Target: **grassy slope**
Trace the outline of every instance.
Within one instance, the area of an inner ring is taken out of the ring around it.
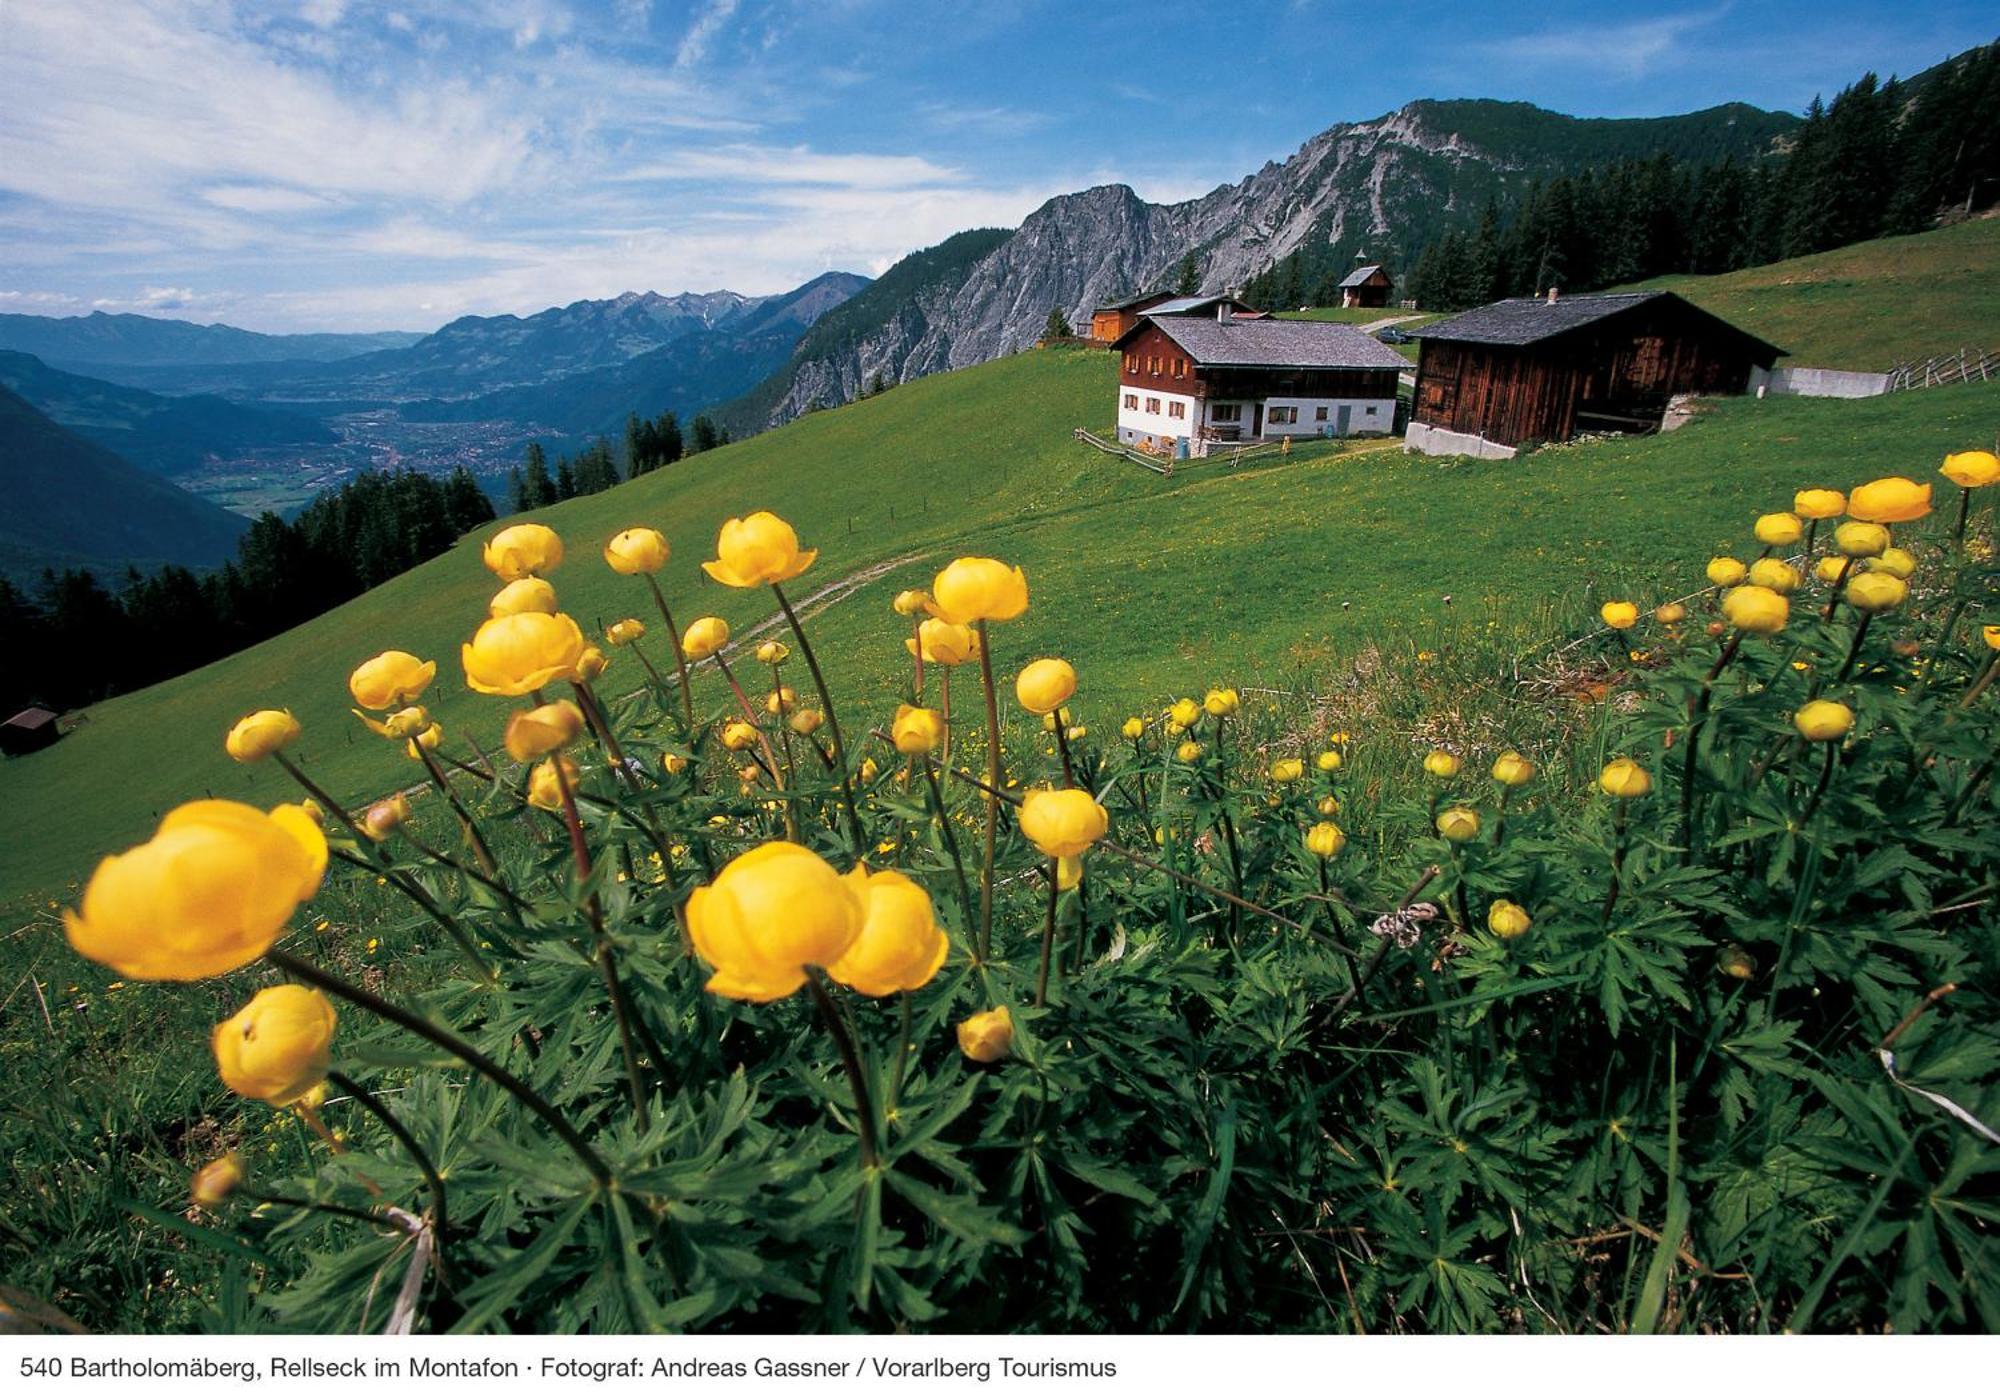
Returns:
[[[1674,291],[1790,351],[1793,365],[1883,371],[1895,363],[1968,348],[2000,349],[2000,219],[1984,219],[1925,234],[1872,241],[1825,253],[1714,277],[1668,277],[1640,284]]]
[[[930,378],[539,515],[564,534],[572,555],[555,577],[566,605],[588,628],[647,609],[642,588],[604,569],[597,552],[616,529],[643,522],[665,530],[676,552],[663,581],[682,622],[711,609],[740,627],[769,613],[768,598],[707,584],[697,567],[726,515],[771,507],[793,520],[822,556],[795,596],[882,561],[919,554],[824,611],[814,624],[839,696],[879,696],[884,714],[905,662],[887,601],[960,551],[993,552],[1028,568],[1036,604],[995,646],[1004,672],[1034,654],[1061,652],[1081,664],[1087,717],[1105,722],[1145,699],[1217,680],[1277,677],[1389,633],[1408,635],[1482,607],[1507,620],[1614,582],[1642,596],[1682,588],[1713,549],[1739,542],[1742,520],[1788,495],[1808,460],[1817,479],[1843,485],[1889,469],[1925,470],[1944,452],[1988,435],[2000,385],[1844,404],[1798,400],[1729,403],[1675,436],[1559,450],[1509,464],[1410,459],[1388,446],[1242,468],[1199,465],[1165,480],[1074,443],[1072,424],[1104,426],[1113,402],[1113,362],[1099,351],[1040,351]],[[0,818],[0,897],[61,893],[100,852],[144,836],[159,811],[204,791],[271,802],[287,792],[282,773],[230,763],[219,738],[234,716],[261,705],[292,706],[307,727],[297,753],[338,791],[357,797],[414,779],[414,770],[346,714],[345,676],[355,662],[393,645],[438,658],[441,676],[428,698],[451,730],[470,724],[490,744],[504,706],[464,691],[455,648],[472,630],[494,585],[472,542],[292,632],[197,672],[93,708],[81,729],[50,751],[5,763],[6,815]],[[611,672],[620,689],[638,683],[629,658]]]

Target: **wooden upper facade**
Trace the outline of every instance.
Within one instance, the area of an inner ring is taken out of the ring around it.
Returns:
[[[1562,441],[1584,431],[1653,431],[1676,394],[1744,393],[1754,367],[1768,368],[1783,351],[1668,292],[1520,299],[1496,303],[1417,331],[1420,353],[1412,422],[1512,447],[1531,441]]]

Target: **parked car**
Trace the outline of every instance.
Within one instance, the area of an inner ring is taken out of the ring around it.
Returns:
[[[1409,343],[1411,339],[1410,335],[1394,326],[1383,328],[1377,338],[1383,342],[1393,344],[1402,344]]]

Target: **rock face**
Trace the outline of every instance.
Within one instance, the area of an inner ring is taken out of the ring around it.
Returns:
[[[1106,185],[1051,199],[956,279],[931,281],[904,299],[865,334],[820,351],[809,342],[755,406],[767,426],[854,397],[879,374],[889,383],[988,360],[1034,343],[1054,307],[1076,326],[1087,325],[1090,308],[1133,292],[1174,287],[1185,258],[1192,257],[1202,291],[1230,291],[1314,239],[1336,257],[1366,256],[1402,268],[1443,227],[1475,218],[1486,202],[1534,179],[1630,155],[1759,154],[1793,119],[1742,106],[1671,118],[1623,121],[1574,119],[1518,103],[1417,102],[1377,120],[1335,126],[1307,141],[1293,156],[1195,200],[1171,205],[1148,204],[1124,185]]]

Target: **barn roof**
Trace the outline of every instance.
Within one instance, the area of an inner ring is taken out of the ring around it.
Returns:
[[[1375,274],[1380,273],[1386,274],[1385,269],[1379,264],[1369,264],[1357,268],[1338,284],[1341,289],[1361,286]]]
[[[1516,346],[1536,344],[1662,300],[1676,302],[1688,312],[1770,352],[1773,359],[1786,352],[1667,291],[1560,295],[1553,301],[1540,297],[1504,299],[1410,332],[1413,337],[1441,341]]]
[[[1401,355],[1353,327],[1337,323],[1270,319],[1217,321],[1208,317],[1148,314],[1141,322],[1159,327],[1199,365],[1245,367],[1349,369],[1409,369],[1409,362]]]
[[[1171,294],[1157,291],[1129,295],[1116,300],[1106,302],[1093,307],[1093,311],[1116,311],[1129,309],[1145,303],[1166,299]]]
[[[5,726],[27,729],[39,728],[57,720],[58,716],[53,712],[37,707],[29,707],[15,714],[4,721]]]
[[[1242,306],[1234,298],[1223,295],[1194,295],[1176,297],[1162,302],[1148,309],[1146,315],[1186,315],[1213,308],[1219,303],[1225,303],[1231,306]]]

